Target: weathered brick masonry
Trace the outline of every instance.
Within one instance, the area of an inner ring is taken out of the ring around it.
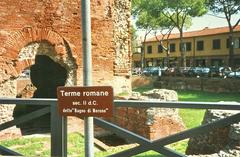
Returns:
[[[0,92],[0,96],[12,97],[16,97],[16,80],[21,72],[33,64],[36,55],[46,55],[66,68],[69,73],[67,81],[67,85],[82,85],[82,58],[81,25],[81,5],[79,0],[4,0],[0,2]],[[130,36],[129,32],[130,24],[130,0],[91,0],[92,26],[93,79],[93,85],[110,85],[114,86],[114,92],[118,93],[131,90],[131,85],[129,71],[131,66],[130,43]],[[0,106],[0,110],[7,107]]]

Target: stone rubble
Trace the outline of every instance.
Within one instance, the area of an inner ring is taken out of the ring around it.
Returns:
[[[187,154],[191,157],[240,157],[240,123],[237,123],[223,128],[215,129],[207,134],[203,134],[190,139],[189,144],[187,150]],[[206,124],[235,114],[240,113],[239,111],[223,110],[207,110],[204,117],[202,124]],[[202,154],[200,155],[190,155],[191,154]]]

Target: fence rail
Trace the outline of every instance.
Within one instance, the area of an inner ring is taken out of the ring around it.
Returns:
[[[111,155],[113,157],[128,157],[139,154],[146,151],[153,150],[162,154],[166,156],[173,157],[184,157],[185,155],[177,152],[166,147],[166,145],[203,133],[212,129],[227,126],[231,124],[236,123],[240,121],[240,112],[234,115],[208,124],[202,125],[192,129],[186,130],[182,132],[152,141],[123,128],[99,118],[94,118],[94,123],[100,127],[111,131],[122,137],[126,138],[131,141],[139,144],[139,146]],[[18,105],[22,104],[31,105],[47,105],[49,106],[33,112],[13,120],[0,125],[0,131],[6,129],[15,125],[20,124],[33,119],[41,116],[50,112],[51,114],[51,157],[67,157],[67,122],[66,118],[59,115],[57,111],[57,99],[30,99],[8,98],[0,98],[0,104],[9,105],[15,104]],[[121,107],[126,107],[149,108],[153,107],[168,108],[178,108],[201,109],[208,109],[231,110],[240,110],[240,103],[230,102],[165,102],[153,100],[147,101],[125,100],[114,100],[114,108]],[[0,145],[0,154],[6,155],[21,156],[21,154],[8,149]]]
[[[9,105],[24,105],[42,105],[49,106],[32,112],[22,116],[18,118],[2,124],[0,126],[0,131],[11,127],[28,121],[39,117],[48,113],[51,113],[51,119],[50,117],[51,123],[51,156],[54,157],[66,157],[67,155],[67,121],[65,117],[62,117],[58,114],[57,109],[57,100],[55,99],[30,99],[10,98],[0,98],[0,104]],[[0,154],[4,155],[21,156],[23,156],[22,155],[18,153],[1,146],[0,149]]]

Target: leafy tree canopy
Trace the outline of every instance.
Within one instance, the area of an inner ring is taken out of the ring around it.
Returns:
[[[162,14],[163,15],[170,19],[172,21],[176,28],[181,29],[184,27],[188,28],[191,24],[191,19],[192,17],[201,16],[207,12],[207,9],[205,5],[205,0],[151,0],[147,6],[147,10],[155,17],[157,17]]]
[[[235,24],[231,24],[231,21],[232,15],[236,15],[236,14],[240,13],[240,0],[208,0],[207,4],[209,8],[212,12],[216,14],[220,13],[224,13],[225,16],[227,21],[228,21],[228,24],[231,28],[231,26],[236,27],[240,22],[240,16],[239,18]]]

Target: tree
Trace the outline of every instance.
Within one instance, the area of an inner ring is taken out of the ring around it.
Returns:
[[[158,42],[159,42],[163,49],[166,53],[166,57],[167,67],[170,67],[169,56],[170,55],[169,38],[174,27],[169,27],[169,29],[167,29],[169,30],[163,29],[160,30],[161,36],[159,36],[161,37],[157,36],[157,32],[158,30],[155,31],[155,37]],[[166,45],[163,44],[163,41],[165,41]]]
[[[144,63],[144,58],[145,44],[147,36],[148,36],[153,30],[156,38],[156,39],[160,44],[166,52],[167,63],[169,66],[169,54],[168,39],[170,34],[174,27],[169,19],[164,16],[154,17],[148,11],[146,7],[147,7],[148,1],[137,0],[133,0],[132,3],[132,14],[135,16],[137,16],[136,27],[137,25],[138,29],[142,29],[145,30],[145,33],[142,46],[142,63]],[[160,31],[161,35],[161,38],[158,37],[156,33]],[[166,40],[167,46],[164,46],[162,41],[165,40]],[[142,64],[142,68],[143,67],[146,65]]]
[[[144,38],[142,43],[141,52],[141,68],[142,70],[145,66],[145,44],[147,37],[151,32],[153,29],[151,25],[152,23],[152,18],[148,16],[147,12],[141,12],[141,14],[139,14],[138,19],[136,22],[136,27],[137,25],[138,29],[143,29],[145,31]]]
[[[138,36],[137,36],[136,32],[137,30],[133,27],[135,26],[131,25],[131,52],[134,53],[135,49],[137,46],[137,41],[136,41]]]
[[[188,28],[191,24],[191,18],[193,17],[200,16],[206,13],[207,12],[207,8],[205,4],[206,0],[149,0],[135,0],[138,5],[138,9],[135,9],[135,13],[137,13],[143,11],[143,10],[147,12],[153,17],[155,18],[164,17],[170,20],[172,25],[179,30],[180,36],[180,41],[181,61],[181,66],[185,67],[186,65],[186,57],[184,51],[183,32],[184,28]]]
[[[208,6],[211,11],[216,14],[223,13],[224,13],[226,19],[228,24],[229,30],[229,66],[235,68],[234,57],[234,41],[233,34],[234,30],[240,22],[240,15],[239,18],[233,25],[232,18],[232,16],[238,14],[240,11],[240,0],[208,0]]]

